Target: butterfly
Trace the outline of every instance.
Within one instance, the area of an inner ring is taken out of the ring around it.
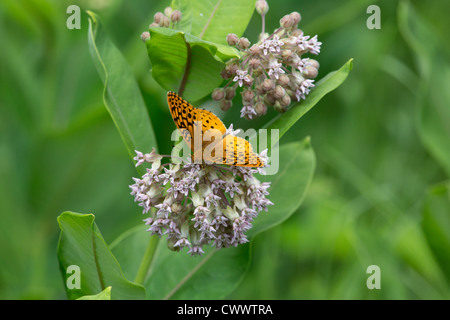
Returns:
[[[173,92],[167,92],[167,98],[168,106],[173,119],[183,138],[192,150],[194,159],[201,159],[207,163],[211,163],[249,167],[263,167],[264,163],[258,155],[253,151],[250,143],[244,139],[227,133],[227,129],[220,119],[213,113],[207,110],[196,108],[177,94]],[[202,137],[199,143],[195,141],[198,137]]]

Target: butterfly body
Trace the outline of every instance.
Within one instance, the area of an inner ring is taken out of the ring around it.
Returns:
[[[210,111],[197,108],[193,106],[174,92],[168,92],[167,98],[169,109],[176,126],[180,131],[182,136],[193,152],[193,158],[202,160],[207,163],[212,163],[228,165],[251,167],[263,167],[264,163],[253,150],[249,142],[242,138],[226,133],[226,127],[219,118]],[[195,140],[200,138],[200,142]]]

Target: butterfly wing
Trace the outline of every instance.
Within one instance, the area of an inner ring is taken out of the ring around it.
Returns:
[[[171,114],[175,124],[179,130],[185,141],[191,148],[193,151],[193,143],[194,123],[197,119],[197,114],[196,109],[190,104],[175,93],[173,92],[168,92],[167,96],[167,100],[169,108]]]
[[[226,128],[220,119],[210,111],[196,108],[177,94],[173,92],[168,92],[167,97],[170,112],[177,127],[180,131],[185,141],[190,147],[193,152],[194,150],[194,135],[201,132],[202,138],[208,129],[219,130],[223,136],[226,132]],[[201,140],[203,150],[207,145],[211,143],[210,141],[205,141]]]
[[[203,158],[206,162],[210,162],[218,164],[231,165],[237,166],[252,167],[263,167],[264,163],[255,152],[253,152],[251,144],[246,140],[242,138],[231,135],[226,135],[222,141],[222,150],[218,154],[213,150],[210,152],[206,152],[203,154]]]
[[[251,167],[260,167],[265,166],[263,162],[253,150],[249,142],[242,138],[231,135],[226,135],[226,127],[219,118],[210,111],[196,108],[177,94],[173,92],[168,92],[167,97],[170,112],[177,127],[180,131],[184,139],[194,153],[194,159],[202,159],[207,162],[221,164]],[[208,130],[215,130],[220,139],[208,140],[203,138]],[[201,139],[202,147],[198,150],[194,150],[194,145],[195,135],[201,133]],[[204,153],[205,149],[210,150],[216,148],[221,148],[221,152],[216,155],[214,151]]]
[[[251,144],[246,140],[242,138],[231,135],[227,135],[224,140],[225,140],[225,144],[224,149],[226,156],[226,164],[231,164],[236,166],[255,167],[260,167],[265,166],[263,162],[253,150]],[[233,161],[233,163],[229,162]]]

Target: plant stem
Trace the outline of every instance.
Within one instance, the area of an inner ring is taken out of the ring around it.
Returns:
[[[261,34],[263,38],[264,37],[265,29],[265,15],[260,16],[262,17],[262,30]]]
[[[153,235],[152,237],[151,235],[147,248],[143,257],[137,274],[134,282],[138,284],[144,285],[144,282],[149,269],[150,269],[151,264],[155,255],[156,249],[159,241],[159,237],[157,235]]]

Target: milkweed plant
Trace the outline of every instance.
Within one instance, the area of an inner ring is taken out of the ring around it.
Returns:
[[[315,159],[309,136],[298,142],[279,145],[278,139],[326,94],[335,89],[344,81],[352,66],[351,60],[318,82],[319,63],[316,59],[322,48],[318,35],[309,35],[301,28],[302,16],[299,9],[279,18],[279,25],[272,26],[268,24],[269,4],[264,0],[230,0],[214,6],[207,0],[178,0],[161,12],[155,13],[148,30],[141,34],[151,65],[151,73],[165,99],[166,91],[173,91],[188,101],[195,110],[209,109],[213,117],[228,128],[216,143],[252,129],[252,143],[245,141],[245,147],[239,146],[239,140],[225,152],[226,156],[247,158],[253,147],[263,166],[257,166],[222,163],[197,163],[189,153],[165,155],[158,152],[157,141],[173,145],[172,137],[163,137],[154,132],[151,118],[141,92],[126,61],[107,35],[98,16],[91,11],[88,38],[90,52],[105,85],[104,102],[137,169],[139,178],[134,177],[129,187],[132,198],[141,208],[144,219],[141,225],[126,231],[110,244],[105,243],[93,214],[65,212],[58,217],[61,233],[58,249],[58,257],[68,297],[72,299],[142,299],[223,298],[236,288],[248,268],[250,256],[249,245],[255,235],[284,221],[299,207],[313,176]],[[185,129],[193,130],[182,107],[175,113],[167,108],[166,116],[157,120],[177,131],[181,129],[175,118],[182,117],[188,124]],[[251,41],[243,35],[253,14],[261,16],[259,37]],[[232,120],[247,119],[247,130],[234,130],[233,124],[223,121],[225,113]],[[74,266],[79,268],[79,279],[67,271]],[[276,141],[263,141],[276,130]],[[136,208],[130,206],[130,211],[122,213],[125,220]],[[266,124],[255,126],[255,118],[261,118]],[[265,173],[277,161],[276,172]],[[187,145],[185,140],[176,140],[175,145]],[[204,119],[203,126],[207,129],[209,121]],[[195,111],[200,118],[204,111]]]

